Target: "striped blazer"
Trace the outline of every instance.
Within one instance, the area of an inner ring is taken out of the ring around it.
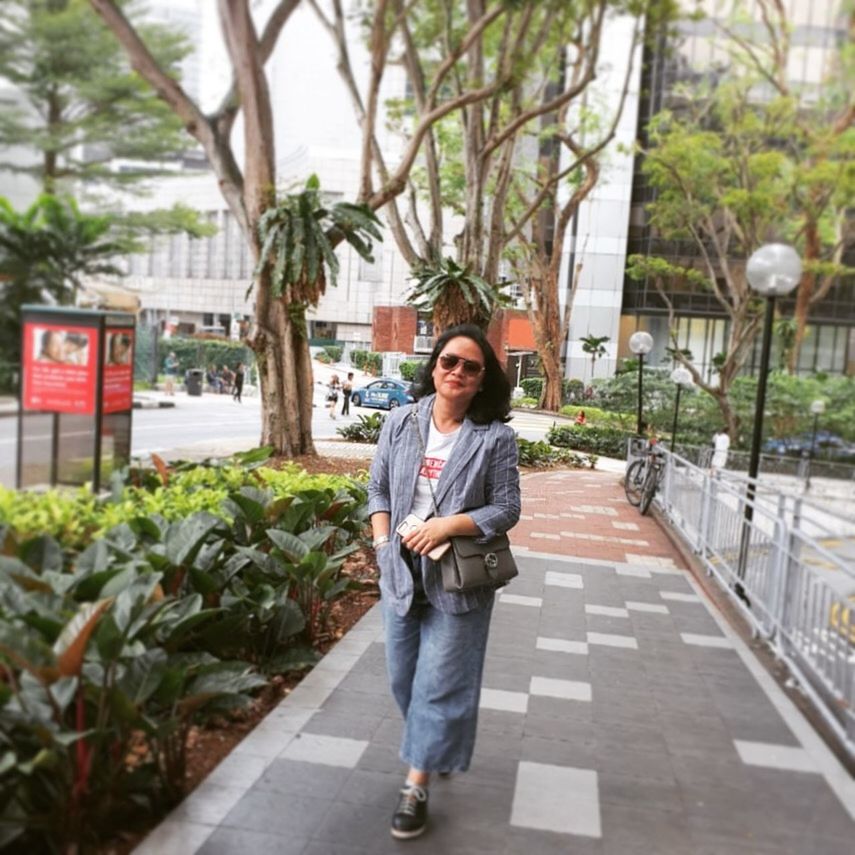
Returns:
[[[467,513],[480,529],[485,540],[509,530],[519,521],[520,495],[517,446],[513,429],[498,421],[479,426],[466,417],[454,447],[435,488],[435,497],[440,516]],[[369,513],[386,512],[391,514],[390,545],[378,550],[377,558],[381,573],[381,592],[402,616],[409,610],[413,595],[412,575],[403,555],[401,539],[395,530],[412,508],[418,472],[422,461],[422,449],[414,430],[413,405],[395,409],[386,419],[371,469],[369,488]],[[443,591],[439,565],[424,556],[422,560],[423,578],[426,595],[433,606],[446,613],[461,614],[484,606],[494,597],[493,589],[485,588],[463,593]],[[418,420],[422,441],[427,440],[435,395],[429,395],[418,403]]]

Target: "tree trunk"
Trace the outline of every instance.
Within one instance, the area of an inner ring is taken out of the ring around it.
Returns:
[[[545,377],[539,404],[541,409],[557,412],[562,404],[563,380],[560,363],[560,348],[563,340],[558,299],[557,281],[548,272],[541,284],[532,276],[531,291],[535,293],[536,307],[533,300],[529,300],[528,312],[538,353],[542,363]]]
[[[791,374],[795,373],[798,363],[802,344],[805,336],[811,301],[816,285],[816,275],[814,271],[806,270],[796,292],[796,300],[794,318],[796,325],[792,348],[789,355],[788,364],[788,369]],[[822,250],[817,221],[811,219],[806,225],[804,259],[805,265],[820,259]]]
[[[258,316],[266,319],[264,330],[251,342],[256,354],[263,406],[260,445],[272,446],[278,454],[290,457],[298,455],[315,453],[311,430],[313,387],[313,378],[308,340],[305,335],[305,311],[296,312],[279,298],[265,300],[264,312],[259,311]]]

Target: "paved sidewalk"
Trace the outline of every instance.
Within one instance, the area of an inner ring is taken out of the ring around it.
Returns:
[[[614,473],[554,472],[524,477],[524,519],[513,533],[522,575],[497,600],[486,664],[478,742],[470,772],[432,783],[429,832],[417,840],[397,843],[389,834],[389,820],[405,770],[396,755],[402,724],[387,691],[379,608],[374,608],[286,699],[136,851],[145,855],[231,854],[372,855],[405,851],[513,855],[782,855],[850,852],[855,833],[855,783],[680,566],[680,559],[656,524],[627,506]]]

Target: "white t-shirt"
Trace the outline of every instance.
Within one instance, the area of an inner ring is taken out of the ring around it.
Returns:
[[[431,486],[435,494],[441,473],[453,449],[459,435],[460,427],[449,433],[441,433],[434,424],[431,417],[428,438],[426,444],[425,454],[417,479],[413,504],[411,512],[424,520],[433,515],[434,507],[431,492]]]
[[[726,465],[730,443],[730,438],[728,434],[724,432],[718,432],[714,435],[713,442],[714,451],[711,461],[711,466],[718,468],[722,468]]]

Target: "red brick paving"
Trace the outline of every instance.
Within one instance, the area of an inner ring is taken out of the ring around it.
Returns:
[[[679,567],[682,563],[680,557],[659,525],[652,517],[644,517],[627,502],[620,475],[613,472],[600,472],[585,470],[556,470],[522,476],[522,519],[510,534],[512,544],[536,551],[626,563],[628,555],[642,555],[655,558],[672,559]],[[639,530],[627,530],[615,527],[612,522],[636,524]],[[615,514],[597,513],[594,509],[612,509]]]

